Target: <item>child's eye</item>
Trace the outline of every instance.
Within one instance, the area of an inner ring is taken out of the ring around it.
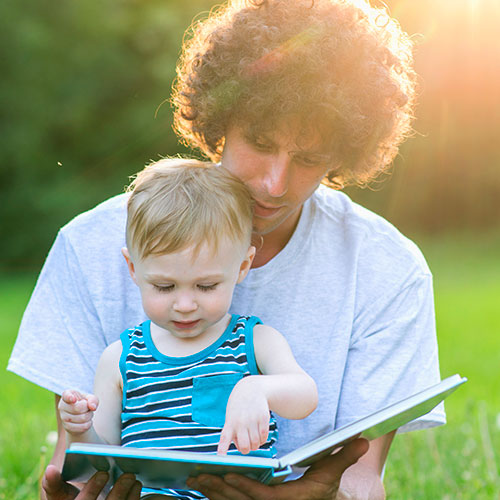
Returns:
[[[213,283],[215,284],[205,285],[198,285],[198,289],[201,291],[205,291],[204,292],[213,290],[216,288],[217,284],[218,283]]]
[[[169,292],[173,290],[174,289],[174,285],[155,285],[157,284],[153,285],[156,290],[163,293],[164,292]]]

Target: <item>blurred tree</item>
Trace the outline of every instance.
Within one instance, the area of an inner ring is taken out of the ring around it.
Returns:
[[[68,2],[61,0],[5,0],[0,6],[3,28],[0,32],[0,159],[1,233],[4,237],[0,252],[0,266],[39,266],[58,228],[76,214],[117,193],[128,181],[128,176],[139,170],[151,159],[184,151],[178,144],[171,127],[171,111],[168,103],[157,109],[169,96],[183,32],[196,14],[211,7],[214,2],[198,0],[183,1],[89,0],[82,2]]]
[[[59,227],[80,212],[121,190],[131,174],[161,155],[185,153],[171,129],[171,110],[168,103],[161,105],[169,97],[182,37],[194,16],[211,8],[216,2],[209,0],[89,0],[80,3],[60,0],[3,0],[0,4],[0,75],[0,228],[3,239],[0,249],[0,267],[39,267]],[[419,34],[416,61],[421,80],[420,100],[415,127],[418,134],[404,144],[389,181],[374,184],[374,190],[348,189],[353,198],[385,216],[406,232],[498,227],[500,218],[500,151],[496,135],[500,127],[500,46],[496,30],[500,22],[499,0],[385,0],[406,31]]]
[[[417,41],[415,64],[419,79],[419,100],[414,127],[417,133],[404,144],[392,170],[392,174],[373,186],[374,191],[350,189],[349,194],[355,199],[385,216],[397,226],[410,235],[419,232],[438,234],[442,232],[500,230],[500,150],[497,137],[500,126],[500,47],[497,30],[500,23],[500,2],[496,0],[399,0],[386,0],[390,12]]]

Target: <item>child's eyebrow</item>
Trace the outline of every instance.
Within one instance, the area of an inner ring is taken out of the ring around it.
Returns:
[[[211,274],[207,275],[204,275],[196,278],[196,281],[217,281],[223,279],[224,275],[220,274]]]
[[[177,280],[167,275],[161,274],[145,274],[144,276],[146,280],[151,281],[171,281],[173,282]],[[200,281],[215,281],[223,279],[225,275],[217,273],[209,274],[196,277],[193,281],[199,282]]]
[[[167,275],[157,274],[144,274],[144,278],[149,281],[157,281],[155,280],[161,281],[159,280],[168,281],[172,281],[172,278],[168,277]]]
[[[221,279],[225,276],[222,274],[208,274],[210,275],[205,275],[199,278],[200,279]]]

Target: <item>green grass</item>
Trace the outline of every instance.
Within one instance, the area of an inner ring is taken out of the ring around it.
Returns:
[[[444,427],[397,436],[390,452],[385,479],[388,498],[394,500],[424,500],[500,499],[500,312],[500,235],[485,237],[446,237],[435,241],[416,238],[427,258],[435,276],[435,294],[442,377],[459,372],[470,381],[447,401],[448,424]],[[0,435],[0,500],[29,500],[37,498],[38,479],[52,450],[46,439],[49,432],[55,429],[52,394],[2,369],[0,400],[0,417],[2,424]],[[5,367],[13,345],[22,313],[35,279],[34,275],[0,275],[0,332],[3,348],[0,354],[0,366]]]
[[[467,384],[447,400],[446,405],[448,423],[445,427],[398,436],[390,450],[385,481],[389,499],[421,500],[428,499],[458,500],[465,499],[499,499],[500,485],[500,254],[500,236],[490,236],[481,238],[467,237],[450,237],[436,241],[423,240],[419,242],[434,273],[436,313],[442,377],[458,373],[470,379]]]
[[[0,336],[2,348],[0,352],[0,364],[1,370],[0,383],[2,388],[0,392],[0,420],[1,424],[0,441],[0,500],[25,500],[38,498],[38,484],[41,473],[52,452],[51,445],[47,443],[48,433],[56,429],[53,394],[5,370],[15,339],[21,316],[35,281],[35,274],[20,274],[14,275],[0,274]]]

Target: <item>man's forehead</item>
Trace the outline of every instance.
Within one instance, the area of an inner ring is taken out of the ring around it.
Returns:
[[[292,150],[308,152],[324,152],[328,151],[329,147],[328,143],[318,129],[310,125],[306,126],[300,123],[291,122],[284,124],[278,125],[272,128],[270,127],[260,128],[250,126],[245,131],[246,134],[256,138],[261,137],[271,141],[287,150]]]

